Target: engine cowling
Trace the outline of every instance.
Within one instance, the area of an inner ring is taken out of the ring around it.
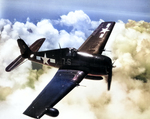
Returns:
[[[47,108],[45,114],[49,116],[56,117],[59,115],[59,111],[57,109],[53,108]]]

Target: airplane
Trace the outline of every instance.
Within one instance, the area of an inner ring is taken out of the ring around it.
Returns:
[[[102,53],[115,24],[115,22],[102,22],[87,39],[78,49],[72,48],[63,48],[51,50],[43,51],[38,51],[45,40],[45,38],[42,38],[36,41],[29,47],[28,46],[21,38],[17,40],[19,48],[20,48],[21,55],[17,57],[14,61],[7,66],[5,70],[9,72],[14,69],[21,64],[22,64],[25,59],[38,63],[45,65],[54,67],[58,68],[58,70],[54,77],[51,80],[31,104],[23,113],[24,114],[33,118],[39,119],[45,114],[49,116],[56,117],[59,115],[59,111],[53,107],[73,89],[77,86],[80,86],[80,82],[85,78],[87,78],[93,80],[99,80],[103,79],[102,76],[104,76],[108,84],[108,90],[110,90],[111,81],[112,77],[112,70],[113,66],[112,61],[108,56],[102,55]]]

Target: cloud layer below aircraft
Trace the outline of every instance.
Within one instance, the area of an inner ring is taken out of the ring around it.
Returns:
[[[67,118],[78,119],[76,118],[91,119],[97,119],[102,118],[109,119],[113,118],[118,119],[142,119],[140,118],[149,119],[150,115],[150,105],[149,101],[150,97],[150,81],[149,83],[150,75],[150,51],[149,47],[150,41],[150,24],[146,22],[142,21],[137,22],[131,20],[126,24],[120,21],[117,22],[106,47],[108,49],[112,51],[111,53],[104,52],[104,54],[110,55],[115,62],[116,68],[113,69],[113,76],[111,90],[107,92],[107,85],[104,80],[98,81],[84,80],[80,83],[86,87],[81,86],[76,88],[55,106],[61,112],[57,119]],[[5,68],[11,61],[17,57],[20,53],[16,40],[20,37],[25,40],[28,44],[32,44],[36,40],[42,37],[47,38],[40,50],[54,49],[59,48],[59,43],[63,47],[73,47],[78,48],[92,32],[103,20],[93,21],[82,11],[73,11],[75,12],[70,12],[66,15],[60,16],[60,19],[56,20],[43,19],[36,24],[33,24],[28,18],[26,23],[17,22],[13,23],[5,19],[0,20],[0,64],[1,65],[0,70],[0,118],[10,119],[11,118],[20,118],[25,119],[29,118],[21,113],[29,106],[29,105],[51,79],[54,75],[57,69],[52,69],[45,67],[40,71],[32,70],[31,63],[28,61],[11,72],[5,72]],[[70,27],[71,31],[59,30],[54,27],[56,24],[65,27]],[[51,118],[47,116],[42,117],[45,119]]]

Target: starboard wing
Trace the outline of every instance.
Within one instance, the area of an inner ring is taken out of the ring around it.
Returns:
[[[79,51],[88,53],[93,54],[101,54],[104,50],[104,48],[108,39],[115,24],[115,22],[102,22],[97,28],[87,39],[80,47],[78,50]]]
[[[34,118],[39,118],[46,114],[46,110],[47,108],[51,108],[58,102],[66,95],[75,87],[79,84],[86,75],[86,73],[82,71],[73,70],[59,69],[58,71],[53,78],[43,90],[32,103],[26,110],[24,113],[24,114]]]

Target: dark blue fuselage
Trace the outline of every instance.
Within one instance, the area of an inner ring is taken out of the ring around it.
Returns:
[[[109,67],[110,68],[112,68],[112,62],[110,58],[106,56],[102,55],[94,55],[82,52],[79,52],[75,49],[66,48],[62,49],[59,49],[46,51],[40,52],[36,52],[31,55],[33,56],[28,59],[42,64],[44,64],[50,66],[52,66],[58,68],[77,70],[81,70],[87,72],[88,75],[92,76],[96,76],[107,75]]]

